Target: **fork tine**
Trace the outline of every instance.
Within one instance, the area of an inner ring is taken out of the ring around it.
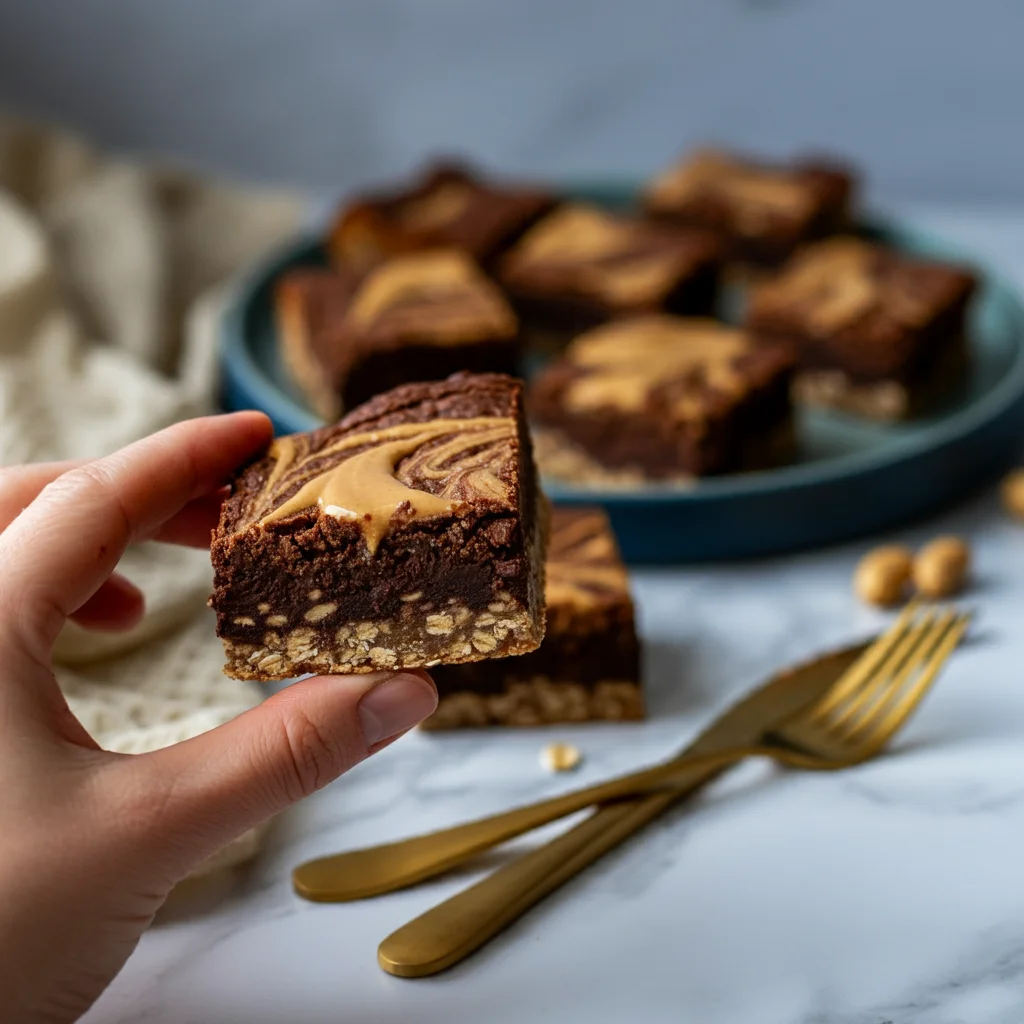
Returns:
[[[930,689],[946,660],[964,636],[971,621],[971,614],[958,614],[949,618],[939,626],[927,647],[914,662],[909,673],[901,674],[900,680],[894,680],[892,689],[867,718],[859,722],[851,732],[851,739],[869,732],[870,736],[866,757],[878,752],[911,715]],[[922,670],[910,686],[905,685],[916,668]]]
[[[825,717],[839,704],[846,700],[849,695],[859,690],[865,680],[870,679],[877,667],[885,660],[907,631],[920,606],[920,601],[916,598],[909,602],[887,631],[880,636],[842,676],[816,708],[812,717],[816,719]]]
[[[922,633],[914,650],[908,654],[906,660],[891,677],[883,680],[883,685],[878,688],[878,698],[872,705],[864,705],[854,721],[849,722],[847,729],[851,737],[866,729],[870,729],[873,723],[899,696],[907,682],[938,646],[957,618],[956,610],[948,609],[938,620],[931,623],[928,630]]]
[[[909,662],[898,675],[890,679],[885,690],[873,706],[855,720],[841,725],[834,736],[835,740],[850,747],[860,762],[878,753],[900,727],[929,690],[945,660],[964,634],[971,616],[953,614],[943,616],[941,621],[935,625]],[[912,684],[908,689],[905,684],[912,679]]]
[[[906,721],[932,685],[944,663],[959,643],[967,629],[971,618],[970,614],[961,614],[954,619],[951,627],[933,648],[918,677],[910,688],[906,689],[893,706],[887,710],[877,727],[877,735],[881,737],[880,746],[884,744]]]
[[[877,667],[873,675],[864,681],[858,690],[850,695],[841,705],[836,707],[823,723],[832,729],[852,719],[858,719],[870,709],[872,704],[882,695],[890,693],[892,686],[897,684],[911,670],[920,649],[927,641],[934,624],[936,614],[934,610],[928,610],[918,619],[885,661]],[[953,614],[947,613],[947,619]]]

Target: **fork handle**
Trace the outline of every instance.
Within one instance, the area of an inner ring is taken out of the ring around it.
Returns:
[[[655,818],[686,792],[695,788],[716,769],[707,769],[687,787],[653,794],[644,798],[605,806],[563,835],[499,869],[476,884],[431,909],[389,935],[378,947],[378,962],[386,972],[403,977],[421,977],[438,973],[465,959],[546,896]]]
[[[664,786],[688,788],[694,772],[716,770],[747,756],[765,754],[799,767],[821,767],[819,762],[772,747],[742,747],[710,754],[679,759],[503,813],[393,843],[346,852],[306,862],[293,870],[293,885],[299,895],[314,901],[340,902],[366,898],[403,888],[443,873],[472,856],[533,829],[596,804],[635,796]]]
[[[438,973],[465,959],[550,893],[664,810],[680,794],[669,792],[604,807],[565,834],[500,869],[393,932],[378,947],[378,963],[387,973],[403,977],[422,977]]]

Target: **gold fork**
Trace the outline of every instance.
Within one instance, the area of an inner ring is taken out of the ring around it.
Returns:
[[[855,662],[814,710],[798,716],[754,746],[747,745],[698,759],[685,752],[662,764],[527,806],[410,839],[309,861],[293,871],[293,883],[299,895],[318,901],[346,901],[378,895],[434,877],[481,851],[586,807],[678,785],[691,776],[693,768],[723,767],[746,756],[765,755],[796,768],[838,768],[872,756],[904,721],[929,684],[921,678],[916,689],[906,689],[898,703],[890,703],[886,717],[866,735],[861,725],[864,712],[874,707],[886,683],[898,677],[902,686],[926,652],[952,637],[954,646],[967,622],[952,612],[927,611],[918,618],[916,606],[909,606],[889,630]]]
[[[772,731],[769,742],[728,751],[731,761],[750,755],[768,756],[780,762],[815,769],[846,767],[874,756],[903,725],[925,695],[967,628],[970,616],[952,611],[943,612],[907,610],[887,633],[869,647],[813,707]],[[405,977],[427,976],[453,966],[479,948],[545,896],[664,811],[685,788],[680,787],[607,806],[560,837],[504,867],[390,934],[379,946],[378,961],[386,972]],[[699,759],[704,765],[722,762],[723,755]],[[690,781],[698,759],[690,759]]]

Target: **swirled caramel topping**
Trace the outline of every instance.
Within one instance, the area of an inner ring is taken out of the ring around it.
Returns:
[[[803,327],[812,333],[827,334],[852,324],[873,311],[880,312],[899,325],[911,328],[921,328],[935,315],[937,295],[948,285],[946,270],[915,264],[911,261],[893,258],[878,247],[854,238],[834,238],[810,246],[792,260],[778,277],[760,286],[752,299],[750,316],[753,320],[776,315],[782,311],[798,316]]]
[[[689,159],[668,169],[654,179],[647,190],[648,201],[653,208],[669,211],[697,200],[718,199],[732,207],[739,231],[754,233],[774,216],[801,218],[812,215],[816,199],[814,192],[791,174],[781,170],[744,163],[718,151],[706,149],[697,151]]]
[[[546,572],[546,598],[548,606],[569,605],[586,608],[597,603],[603,598],[628,592],[628,576],[622,564],[606,517],[599,511],[569,511],[556,509],[553,515],[551,536]]]
[[[482,417],[395,425],[382,429],[345,435],[317,450],[308,448],[310,435],[294,435],[276,440],[269,453],[275,461],[256,504],[266,510],[258,522],[268,524],[314,507],[327,515],[358,523],[371,555],[398,520],[403,523],[451,514],[470,501],[485,499],[509,507],[512,500],[509,485],[501,478],[500,469],[507,457],[509,441],[515,436],[515,422],[510,418]]]
[[[569,384],[565,393],[566,407],[579,413],[608,406],[627,412],[643,410],[652,389],[668,382],[679,382],[672,411],[682,419],[700,416],[704,408],[701,391],[708,389],[727,394],[743,394],[747,381],[736,361],[751,351],[753,346],[746,332],[706,318],[683,319],[664,316],[646,316],[606,324],[575,339],[566,355],[570,363],[584,371]]]
[[[361,332],[399,333],[426,338],[437,344],[454,344],[486,338],[515,336],[517,320],[500,292],[482,273],[468,256],[456,250],[444,249],[395,257],[376,267],[361,284],[347,312],[346,319],[349,326]]]
[[[665,295],[706,256],[706,241],[635,220],[616,216],[586,205],[566,205],[548,216],[528,232],[506,259],[502,273],[511,283],[546,280],[551,287],[566,288],[616,304],[627,305],[653,301]]]

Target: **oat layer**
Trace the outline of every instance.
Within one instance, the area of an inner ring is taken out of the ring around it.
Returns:
[[[514,683],[503,693],[457,692],[442,696],[436,712],[421,726],[425,729],[438,730],[494,725],[523,726],[591,721],[625,721],[643,719],[644,712],[641,688],[635,680],[601,680],[591,687],[577,683],[553,681],[540,675],[533,680]]]

